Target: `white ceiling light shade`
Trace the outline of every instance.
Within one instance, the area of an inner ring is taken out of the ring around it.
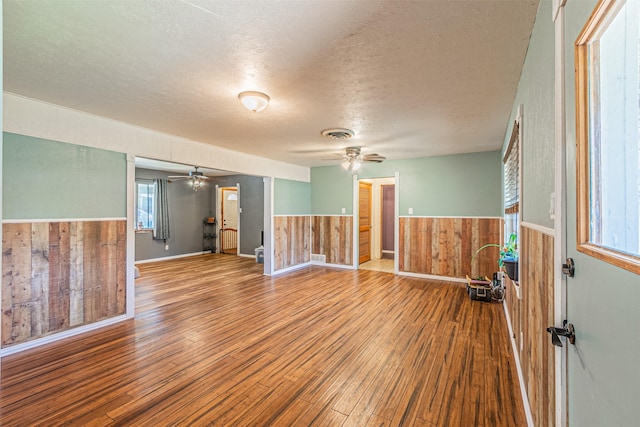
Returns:
[[[361,168],[363,162],[363,158],[362,154],[357,156],[347,156],[343,158],[342,165],[343,168],[348,171],[355,172]]]
[[[270,100],[269,96],[261,92],[253,91],[246,91],[241,93],[237,96],[245,108],[255,113],[261,111],[266,108]]]

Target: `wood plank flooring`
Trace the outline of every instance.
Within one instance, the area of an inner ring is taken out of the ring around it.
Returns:
[[[248,258],[212,254],[138,266],[143,276],[136,281],[136,319],[101,330],[4,358],[0,394],[0,425],[5,426],[107,425],[130,426],[311,426],[526,426],[502,305],[469,300],[462,284],[393,276],[383,272],[342,270],[313,266],[273,278],[261,275],[262,265]]]

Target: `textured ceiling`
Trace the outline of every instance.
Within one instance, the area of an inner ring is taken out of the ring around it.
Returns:
[[[4,87],[6,91],[179,136],[256,155],[302,165],[327,165],[322,159],[348,145],[362,145],[364,154],[375,152],[393,159],[493,150],[501,148],[537,8],[537,0],[310,1],[118,0],[4,0]],[[236,95],[245,90],[260,90],[271,96],[271,104],[259,114],[243,109]],[[321,130],[336,127],[352,128],[357,135],[347,143],[332,142],[320,135]]]

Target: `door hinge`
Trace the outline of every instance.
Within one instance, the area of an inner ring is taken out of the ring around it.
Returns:
[[[574,277],[575,271],[575,267],[574,260],[571,258],[567,258],[565,262],[562,266],[562,273],[568,276],[569,277]]]

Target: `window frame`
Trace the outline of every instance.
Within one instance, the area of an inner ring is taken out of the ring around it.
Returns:
[[[590,70],[589,65],[590,43],[597,40],[609,24],[626,2],[615,0],[600,0],[575,43],[576,127],[576,167],[577,251],[629,271],[640,274],[640,257],[591,242],[591,196],[592,180],[595,176],[591,172],[590,158],[591,148],[589,131],[590,127],[589,101],[592,94],[589,89],[590,81]]]
[[[135,214],[134,229],[138,232],[149,232],[153,231],[154,227],[146,227],[138,228],[138,216],[139,206],[138,201],[139,185],[147,185],[154,193],[155,190],[153,181],[136,179],[135,182]],[[152,214],[153,217],[155,214]]]

